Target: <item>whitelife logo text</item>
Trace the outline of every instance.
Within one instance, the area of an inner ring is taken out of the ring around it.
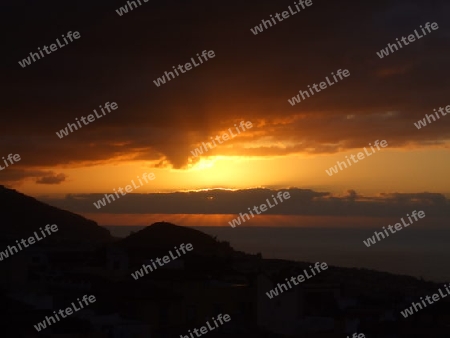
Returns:
[[[248,221],[250,218],[248,214],[244,212],[245,213],[240,213],[238,217],[228,222],[233,229],[236,225],[241,225],[241,219],[243,223],[244,222],[246,221],[243,216],[246,216]],[[290,198],[290,196],[289,192],[285,191],[286,192],[278,191],[277,196],[280,201],[280,203]],[[260,213],[257,206],[254,206],[253,209],[257,215],[259,215],[263,212],[267,212],[267,205],[263,203],[258,207],[261,211]],[[274,195],[272,195],[273,201],[276,204],[272,205],[269,201],[269,199],[266,199],[268,206],[271,208],[278,204],[277,200]],[[248,209],[253,218],[255,217],[253,213],[249,207]]]
[[[7,157],[7,159],[4,158],[6,157],[2,157],[3,161],[5,165],[5,167],[3,167],[0,163],[0,171],[1,171],[9,167],[8,162],[9,160],[10,165],[12,165],[21,160],[21,158],[19,154],[9,154]]]
[[[209,60],[208,57],[211,59],[215,57],[215,54],[213,50],[208,51],[204,50],[201,55],[197,54],[197,58],[200,63],[196,63],[194,58],[191,58],[192,64],[188,62],[184,65],[180,65],[180,64],[176,67],[174,66],[172,67],[177,77],[181,75],[177,72],[177,68],[181,73],[185,73],[190,70],[192,69],[192,65],[196,66],[197,67],[205,62]],[[171,77],[172,75],[172,79],[175,79],[175,74],[171,71],[166,71],[163,75],[163,76],[153,81],[157,87],[160,87],[161,85],[166,83],[166,80],[171,81],[170,75]]]
[[[425,217],[425,212],[421,210],[421,211],[417,212],[414,210],[411,215],[407,214],[408,219],[412,223],[406,223],[403,218],[403,216],[401,219],[402,225],[399,221],[398,223],[397,223],[393,226],[388,224],[388,228],[391,234],[393,234],[403,229],[402,224],[406,228],[414,222],[411,218],[412,216],[417,223],[418,219],[417,216],[421,219]],[[374,232],[375,235],[367,239],[367,241],[363,240],[364,244],[368,247],[377,243],[377,239],[379,242],[380,240],[385,238],[385,234],[388,238],[389,237],[389,233],[387,229],[383,226],[384,233],[382,232]],[[394,230],[395,227],[395,232]]]
[[[27,65],[31,65],[32,62],[35,62],[40,59],[45,57],[45,56],[50,54],[55,51],[58,50],[58,45],[60,49],[61,48],[69,44],[67,40],[67,38],[71,42],[75,41],[72,39],[79,39],[81,34],[77,31],[75,31],[72,35],[72,31],[68,31],[67,36],[62,35],[63,39],[66,44],[61,44],[58,37],[56,40],[57,44],[54,43],[49,46],[44,46],[42,47],[43,51],[39,46],[38,51],[39,52],[32,53],[34,52],[30,52],[28,57],[19,62],[19,65],[24,69]],[[43,53],[44,50],[46,54]]]
[[[390,53],[394,53],[394,52],[399,50],[399,47],[402,48],[410,43],[411,43],[417,40],[415,38],[420,39],[426,35],[427,35],[426,31],[424,30],[426,29],[430,34],[431,32],[431,28],[432,30],[436,30],[439,28],[437,23],[435,22],[431,24],[428,21],[423,29],[422,24],[420,27],[424,35],[420,35],[417,31],[418,30],[414,30],[414,34],[410,34],[407,38],[403,37],[399,40],[397,37],[396,39],[398,46],[394,43],[392,44],[388,43],[388,47],[387,47],[379,52],[376,52],[380,59],[384,58],[386,56],[390,55]],[[406,41],[408,40],[409,42]],[[394,49],[395,46],[395,51]]]
[[[67,127],[63,129],[60,130],[60,132],[56,132],[57,135],[60,139],[64,137],[69,135],[69,129],[71,133],[75,130],[78,130],[78,127],[82,129],[81,121],[84,125],[88,125],[90,122],[94,122],[96,116],[98,120],[99,119],[105,115],[107,115],[106,114],[102,106],[101,105],[99,106],[103,114],[103,116],[98,114],[95,108],[94,110],[95,116],[91,114],[87,116],[87,121],[89,122],[86,122],[86,118],[83,116],[80,118],[81,122],[80,122],[77,117],[75,120],[79,127],[74,123],[67,123]],[[113,102],[112,103],[106,102],[105,107],[110,114],[111,110],[116,110],[118,107],[117,103]],[[73,126],[74,130],[72,128]]]
[[[339,81],[337,78],[338,76],[341,81],[345,78],[350,76],[350,72],[347,69],[343,70],[340,69],[336,72],[336,76],[332,71],[332,76],[335,82],[330,81],[327,75],[326,77],[326,81],[327,82],[323,81],[318,84],[314,83],[312,86],[308,84],[308,90],[303,91],[299,89],[299,94],[298,94],[287,101],[293,106],[299,103],[303,100],[303,101],[310,97],[310,92],[312,96],[313,95],[320,92],[320,91],[325,89],[333,85]]]
[[[276,18],[279,22],[283,21],[283,20],[288,18],[292,15],[294,15],[298,13],[303,9],[312,5],[312,0],[308,0],[304,1],[303,0],[299,0],[298,3],[294,2],[295,7],[298,11],[293,10],[290,5],[289,7],[288,5],[289,12],[284,10],[281,14],[279,13],[274,14],[275,18],[271,15],[269,20],[262,20],[260,25],[254,27],[254,28],[250,29],[253,34],[256,35],[263,32],[264,30],[269,28],[272,27],[272,22],[274,26],[275,25],[277,24]]]
[[[102,207],[106,206],[107,204],[106,202],[110,203],[115,200],[115,198],[113,194],[104,194],[105,196],[106,197],[93,203],[96,208],[99,209]],[[133,179],[131,182],[134,186],[128,185],[124,188],[126,192],[123,192],[123,188],[119,187],[118,190],[121,194],[124,197],[127,193],[131,193],[133,191],[133,186],[136,190],[137,189],[144,185],[139,176],[137,177],[140,183],[139,187],[135,183]],[[149,174],[145,173],[143,175],[142,173],[142,178],[147,184],[149,180],[154,180],[155,178],[154,172]],[[113,190],[116,195],[117,199],[121,198],[120,197],[119,193],[114,188]]]
[[[331,176],[338,173],[338,166],[341,171],[343,170],[341,163],[344,167],[344,169],[347,168],[347,164],[344,162],[346,161],[342,162],[337,161],[337,165],[336,165],[328,170],[327,169],[325,170],[328,175]],[[352,159],[353,163],[357,163],[359,162],[358,160],[359,160],[365,159],[365,156],[363,152],[360,152],[356,155],[353,154],[349,156]],[[380,145],[384,148],[388,146],[388,144],[386,140],[382,140],[380,143],[377,139],[374,143],[374,147],[375,145],[379,151],[380,149]],[[370,142],[369,144],[374,152],[368,152],[365,146],[364,148],[363,148],[367,156],[372,156],[375,152],[375,150],[371,144]],[[352,164],[352,163],[348,157],[348,156],[345,156],[349,166],[353,165]]]
[[[79,311],[85,307],[95,302],[96,300],[95,296],[91,295],[90,296],[84,295],[81,300],[77,298],[79,309],[73,301],[70,306],[65,309],[60,309],[57,315],[56,311],[53,311],[54,315],[46,316],[44,320],[36,325],[34,325],[35,329],[39,332],[44,329],[53,324],[60,321],[60,315],[63,319],[72,314]]]
[[[215,140],[220,144],[224,143],[220,141],[222,137],[223,141],[227,141],[234,138],[235,137],[241,133],[239,129],[235,123],[235,127],[237,134],[237,135],[233,134],[230,127],[228,130],[230,134],[229,134],[225,132],[222,136],[217,135],[216,136],[215,138],[211,137],[211,139],[213,144],[212,146],[210,142],[204,143],[206,142],[202,142],[203,147],[205,150],[205,152],[208,151],[208,146],[211,150],[216,147],[218,147],[217,146],[214,140]],[[245,127],[249,130],[253,126],[251,122],[249,121],[245,122],[241,121],[239,125],[242,130],[242,131],[246,131]],[[202,147],[198,147],[200,148],[196,148],[192,151],[191,152],[194,157],[197,157],[203,154],[203,150]]]
[[[415,125],[415,126],[418,130],[422,128],[423,127],[427,126],[427,121],[428,119],[428,124],[432,124],[431,123],[436,121],[436,117],[438,119],[440,119],[438,112],[442,114],[443,117],[447,115],[447,113],[450,113],[450,105],[447,105],[445,108],[445,112],[443,107],[440,107],[437,112],[436,109],[433,109],[435,115],[429,114],[431,115],[425,114],[425,118],[422,120],[418,120],[418,122],[413,124]],[[433,121],[430,120],[432,119]]]
[[[289,279],[285,278],[287,285],[284,283],[278,283],[276,287],[265,294],[271,299],[289,289],[292,289],[293,286],[289,283],[292,282],[296,286],[308,279],[309,279],[316,275],[322,271],[328,269],[328,265],[324,262],[322,263],[316,262],[313,268],[310,264],[309,268],[312,275],[309,275],[307,271],[303,270],[304,274],[301,274],[297,276],[294,276]],[[305,278],[306,275],[306,280]]]
[[[157,264],[158,262],[159,267],[163,267],[163,266],[180,257],[188,252],[193,250],[193,245],[189,242],[186,246],[183,242],[179,247],[180,248],[174,247],[174,248],[178,256],[173,255],[171,250],[169,250],[169,255],[164,256],[161,260],[158,256],[155,260],[151,259],[149,264],[143,264],[141,269],[137,270],[136,272],[131,274],[134,280],[136,280],[142,277],[150,272],[152,272],[158,268]],[[181,255],[180,250],[182,253]]]
[[[16,245],[9,245],[5,251],[0,251],[0,262],[18,252],[23,250],[23,248],[26,248],[33,244],[34,244],[52,234],[58,231],[58,228],[56,224],[51,225],[47,224],[44,228],[45,229],[39,228],[42,236],[41,238],[36,231],[32,234],[34,235],[26,239],[16,240]]]

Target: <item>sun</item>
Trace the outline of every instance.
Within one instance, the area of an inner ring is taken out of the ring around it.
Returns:
[[[201,160],[194,165],[192,166],[191,170],[203,170],[207,169],[212,168],[217,160],[218,159],[212,158],[202,158]]]

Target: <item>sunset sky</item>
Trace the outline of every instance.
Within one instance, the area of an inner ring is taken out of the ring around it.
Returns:
[[[449,213],[450,183],[450,116],[444,117],[418,130],[413,124],[436,109],[450,104],[449,29],[450,3],[443,1],[350,1],[346,2],[313,0],[312,6],[255,36],[250,30],[272,14],[284,11],[294,1],[192,1],[148,2],[121,17],[114,11],[126,1],[71,2],[49,1],[54,11],[46,11],[38,1],[21,4],[8,0],[1,4],[8,32],[1,57],[3,84],[0,157],[20,153],[21,160],[0,172],[0,183],[54,205],[88,216],[102,224],[148,224],[162,215],[179,214],[172,220],[181,221],[189,214],[225,214],[207,218],[206,224],[226,226],[230,216],[262,202],[272,192],[258,189],[293,189],[295,202],[272,212],[266,222],[279,224],[275,214],[291,215],[291,224],[302,224],[296,217],[400,217],[413,206],[428,206],[434,217],[447,217]],[[99,212],[91,203],[120,187],[124,187],[143,173],[154,173],[156,178],[140,188],[135,196],[125,196]],[[67,31],[80,31],[81,38],[24,68],[17,63],[39,47],[50,44]],[[438,22],[439,29],[381,60],[376,53],[402,36],[407,36],[427,22]],[[349,77],[294,106],[286,101],[308,86],[317,83],[339,69],[351,71]],[[213,50],[216,57],[159,87],[152,82],[178,64],[184,64],[204,50]],[[79,117],[88,115],[105,102],[117,102],[118,109],[61,139],[55,134]],[[386,140],[389,146],[331,177],[324,171],[352,154],[356,154],[376,140]],[[198,157],[192,155],[192,150],[242,121],[250,121],[254,127]],[[177,193],[205,189],[231,189],[226,193],[201,191],[186,200]],[[339,203],[350,203],[343,213]]]

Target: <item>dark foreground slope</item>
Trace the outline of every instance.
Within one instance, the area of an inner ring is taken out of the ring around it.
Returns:
[[[56,224],[59,230],[53,236],[66,239],[83,241],[88,242],[100,242],[112,240],[109,231],[101,227],[95,222],[73,213],[50,206],[33,198],[20,193],[15,190],[10,189],[0,186],[0,212],[1,216],[0,233],[7,235],[22,236],[30,237],[33,232],[38,230],[48,224]]]
[[[9,189],[0,187],[0,210],[3,214],[2,233],[9,236],[20,233],[22,238],[46,224],[57,224],[61,231],[31,247],[9,256],[6,247],[14,241],[0,237],[0,285],[0,324],[6,337],[99,337],[187,337],[192,330],[205,326],[220,314],[228,314],[232,320],[208,333],[208,337],[315,338],[339,338],[361,333],[370,338],[420,338],[424,337],[443,338],[449,335],[450,302],[448,297],[405,318],[401,313],[423,297],[434,294],[444,286],[408,277],[362,269],[331,267],[317,274],[308,273],[308,279],[296,284],[282,287],[293,276],[304,276],[314,263],[267,259],[233,250],[227,242],[222,242],[200,231],[164,222],[156,223],[121,240],[111,241],[110,234],[95,223],[75,214],[52,207]],[[67,317],[48,325],[42,333],[35,328],[37,324],[88,295],[95,296],[95,302]],[[168,263],[162,258],[182,244],[192,244],[193,250],[174,258]],[[52,238],[61,235],[65,238],[52,242]],[[77,245],[69,245],[68,238],[74,240]]]

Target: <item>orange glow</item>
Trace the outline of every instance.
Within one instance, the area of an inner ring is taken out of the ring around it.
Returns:
[[[147,226],[156,222],[167,221],[178,225],[191,227],[212,226],[229,226],[228,222],[238,216],[230,214],[114,214],[84,213],[83,216],[93,220],[102,225],[114,225]],[[294,216],[272,215],[260,215],[251,219],[234,228],[254,226],[265,226],[270,227],[274,226],[281,227],[325,227],[323,228],[346,227],[352,228],[355,227],[376,227],[383,223],[396,221],[396,218],[356,217],[322,216]]]
[[[61,168],[68,177],[63,184],[53,185],[36,184],[32,179],[14,187],[25,193],[35,196],[43,194],[88,193],[106,193],[125,186],[144,173],[155,173],[155,180],[143,185],[136,193],[167,192],[217,188],[232,189],[243,189],[259,187],[276,188],[298,187],[338,193],[351,189],[367,195],[383,192],[415,192],[422,191],[437,192],[450,192],[450,182],[445,168],[450,167],[450,158],[447,150],[436,149],[399,151],[387,149],[330,177],[324,172],[347,155],[354,154],[356,150],[325,155],[294,155],[265,158],[257,157],[245,157],[217,156],[201,158],[199,162],[188,169],[154,168],[152,162],[136,161],[116,165],[108,164],[78,168]],[[376,174],[377,180],[370,179]],[[52,168],[56,173],[59,169]]]

